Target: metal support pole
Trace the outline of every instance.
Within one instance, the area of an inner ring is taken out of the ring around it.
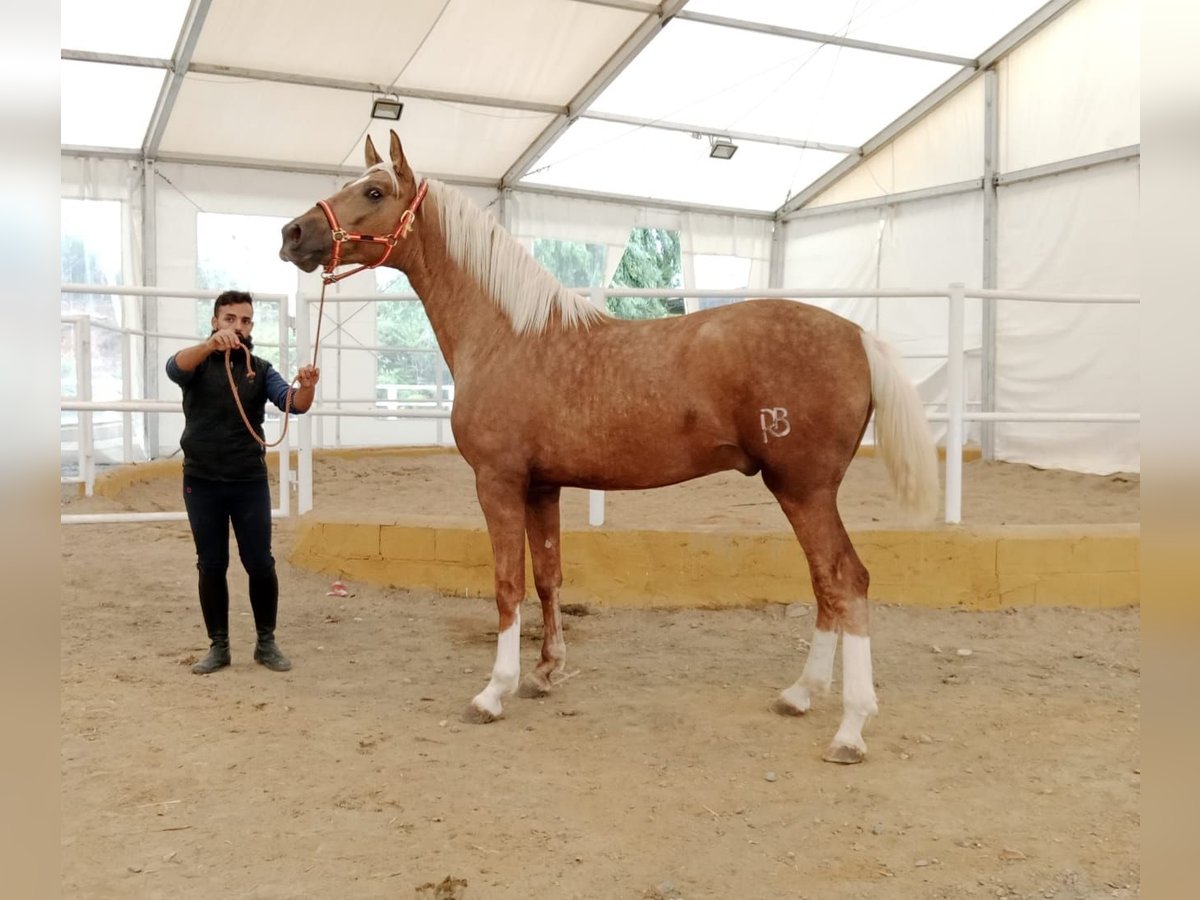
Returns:
[[[964,416],[965,306],[964,285],[960,283],[950,284],[948,311],[947,408],[947,429],[945,441],[945,521],[949,524],[961,523],[962,503],[962,462],[964,439]]]
[[[998,76],[995,68],[989,68],[984,74],[985,111],[984,116],[983,237],[982,284],[984,289],[995,289],[997,285],[998,245],[998,204],[996,182],[999,166],[999,127]],[[982,411],[995,411],[996,339],[997,311],[995,298],[984,297],[982,301],[981,396]],[[995,459],[995,422],[981,422],[981,443],[983,459]]]
[[[144,158],[142,166],[142,283],[146,286],[157,285],[157,225],[156,202],[156,165],[154,159]],[[159,399],[159,341],[148,336],[143,339],[143,398],[148,399]],[[159,434],[159,417],[152,413],[145,413],[143,419],[147,458],[156,459],[160,451]],[[146,296],[142,306],[142,320],[141,327],[144,332],[157,332],[159,327],[159,301],[157,297]]]
[[[771,255],[769,267],[769,287],[773,289],[779,289],[783,287],[783,279],[785,264],[785,240],[787,223],[780,219],[775,221],[772,235],[771,248]]]

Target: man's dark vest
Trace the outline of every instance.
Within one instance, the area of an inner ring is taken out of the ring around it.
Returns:
[[[192,379],[182,390],[182,403],[185,416],[185,425],[180,441],[184,456],[184,473],[195,477],[223,481],[256,480],[267,476],[264,448],[252,438],[242,420],[232,395],[225,369],[224,353],[213,353],[198,366]],[[248,380],[244,352],[231,353],[234,378],[245,414],[261,438],[264,434],[262,426],[267,398],[266,374],[270,363],[252,355],[256,378]]]

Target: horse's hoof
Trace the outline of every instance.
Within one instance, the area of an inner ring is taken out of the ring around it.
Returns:
[[[865,759],[865,749],[843,744],[832,744],[822,757],[824,761],[844,765],[850,765],[862,763]]]
[[[773,712],[780,715],[794,717],[804,716],[808,710],[799,708],[782,696],[778,696],[773,702],[770,707]]]
[[[543,698],[551,693],[551,686],[548,681],[534,674],[531,674],[522,680],[518,689],[518,696],[528,699],[532,699]]]
[[[493,712],[485,707],[472,702],[468,707],[464,714],[464,721],[473,724],[489,724],[496,721],[502,717],[502,711]]]

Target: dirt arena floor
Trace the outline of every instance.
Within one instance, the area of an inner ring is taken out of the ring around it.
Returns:
[[[482,527],[472,471],[456,452],[423,453],[370,453],[354,456],[323,455],[314,460],[314,510],[320,516],[360,520],[413,515],[473,519]],[[964,464],[963,521],[967,527],[1012,524],[1080,524],[1139,522],[1140,479],[1137,474],[1090,475],[975,459]],[[605,493],[606,527],[638,529],[706,529],[748,531],[790,531],[790,526],[760,478],[727,472],[655,490]],[[868,457],[854,460],[839,493],[839,507],[848,530],[902,528],[911,525],[893,499],[882,462]],[[68,511],[139,510],[182,510],[177,475],[127,487],[118,497],[68,501]],[[587,528],[588,493],[584,490],[564,489],[562,497],[563,528]]]
[[[775,693],[798,676],[814,618],[810,606],[718,611],[609,610],[600,598],[566,619],[570,678],[545,700],[508,699],[505,719],[486,727],[463,722],[466,701],[484,685],[494,657],[495,613],[491,603],[351,584],[349,598],[327,596],[328,579],[287,564],[294,523],[281,520],[274,535],[282,591],[279,638],[296,665],[290,673],[271,673],[250,661],[254,632],[241,569],[230,569],[234,667],[204,678],[188,671],[207,646],[195,597],[194,552],[186,524],[63,526],[62,624],[63,897],[79,898],[434,898],[461,900],[553,898],[811,898],[1131,898],[1139,895],[1139,631],[1137,610],[1029,608],[1000,614],[874,606],[873,645],[880,715],[867,724],[868,761],[845,769],[819,761],[839,719],[838,691],[803,719],[781,718],[767,709]],[[967,522],[1137,521],[1137,476],[1096,479],[970,462],[965,503]],[[403,512],[472,516],[469,473],[460,459],[439,457],[318,461],[317,510],[349,515]],[[713,494],[668,487],[646,507],[633,495],[608,495],[613,527],[682,527],[716,517],[736,528],[785,528],[770,504],[760,482],[738,476],[708,479]],[[894,509],[872,460],[858,461],[842,494],[849,527],[886,527]],[[64,501],[63,511],[182,508],[177,478],[135,485],[117,496]],[[528,600],[523,610],[523,664],[532,666],[540,638],[540,612]],[[564,498],[564,521],[586,522],[586,495]]]

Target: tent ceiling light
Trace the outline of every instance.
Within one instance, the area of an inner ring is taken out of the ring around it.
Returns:
[[[710,139],[710,158],[725,160],[731,159],[737,150],[737,145],[728,139],[714,137]]]
[[[371,117],[375,119],[379,119],[396,121],[400,119],[403,110],[404,104],[396,100],[386,99],[376,99],[373,103]]]

